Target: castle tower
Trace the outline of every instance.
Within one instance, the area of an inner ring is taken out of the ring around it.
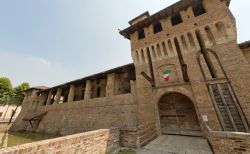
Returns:
[[[175,134],[201,136],[205,136],[205,129],[209,126],[212,130],[225,131],[230,131],[249,132],[250,112],[250,96],[248,92],[250,89],[250,66],[237,45],[237,37],[235,20],[228,7],[230,1],[216,0],[182,0],[170,6],[151,16],[146,12],[139,16],[129,22],[130,26],[119,33],[131,41],[131,54],[135,65],[136,73],[136,81],[138,109],[138,132],[139,136],[138,141],[141,146],[161,134]]]

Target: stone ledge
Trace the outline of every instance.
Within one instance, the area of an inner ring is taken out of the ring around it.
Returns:
[[[232,138],[230,137],[237,138],[250,138],[250,133],[238,132],[223,132],[213,131],[209,133],[211,134],[210,135],[219,137]]]

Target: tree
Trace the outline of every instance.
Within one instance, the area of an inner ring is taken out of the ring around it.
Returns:
[[[18,86],[13,89],[11,95],[11,101],[9,103],[12,105],[21,106],[23,100],[25,96],[25,95],[24,91],[30,88],[29,83],[27,83],[25,82]]]
[[[11,123],[12,119],[14,116],[18,107],[22,105],[22,102],[25,96],[25,95],[24,91],[30,88],[29,83],[25,83],[27,82],[23,83],[20,85],[14,88],[11,93],[10,98],[9,105],[14,105],[16,106],[15,111],[14,109],[11,115],[11,119],[10,117],[9,123]]]
[[[12,92],[12,88],[13,90],[12,85],[10,79],[5,77],[0,77],[0,104],[5,104],[10,101],[10,96]]]

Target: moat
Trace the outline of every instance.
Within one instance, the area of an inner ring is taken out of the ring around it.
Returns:
[[[16,146],[14,145],[19,145],[27,143],[31,143],[37,141],[54,138],[59,137],[55,135],[42,134],[34,133],[30,133],[24,132],[20,133],[8,132],[8,128],[7,124],[3,123],[1,124],[0,125],[0,149],[2,148]]]

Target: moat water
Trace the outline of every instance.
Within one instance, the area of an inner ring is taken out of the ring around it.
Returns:
[[[52,135],[48,135],[33,133],[20,133],[4,132],[0,132],[0,148],[10,147],[12,146],[19,145],[27,143],[31,143],[37,141],[48,139],[54,138],[58,136]]]

